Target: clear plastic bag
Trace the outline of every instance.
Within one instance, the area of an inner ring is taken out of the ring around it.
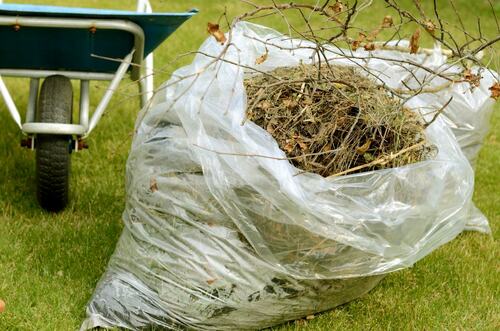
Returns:
[[[428,140],[438,148],[436,158],[407,166],[327,179],[315,174],[301,173],[289,163],[271,135],[251,122],[245,122],[246,96],[242,81],[258,57],[268,51],[268,59],[256,68],[262,71],[311,61],[311,48],[302,48],[289,51],[286,45],[307,46],[307,42],[287,39],[273,30],[248,23],[240,23],[232,30],[232,44],[222,59],[215,59],[223,47],[211,37],[204,43],[192,64],[178,70],[155,98],[152,106],[141,114],[127,165],[127,205],[123,216],[125,228],[110,263],[87,308],[88,317],[81,329],[116,326],[133,329],[155,326],[170,329],[225,330],[252,330],[266,327],[332,308],[362,295],[375,286],[384,274],[410,266],[463,231],[472,210],[473,171],[445,120],[440,117],[426,129]],[[332,51],[332,60],[349,65],[346,60]],[[385,66],[385,73],[391,78],[395,66]],[[371,62],[366,67],[376,70],[377,62]],[[261,42],[271,39],[277,47]]]

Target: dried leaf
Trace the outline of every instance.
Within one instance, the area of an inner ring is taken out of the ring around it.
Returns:
[[[356,150],[357,154],[362,155],[366,153],[371,146],[372,141],[371,140],[367,140],[363,145],[356,148]]]
[[[428,20],[424,22],[424,26],[427,32],[434,34],[436,27],[434,23],[430,20]]]
[[[381,27],[384,28],[389,28],[393,26],[393,20],[392,16],[388,15],[384,17]]]
[[[410,52],[411,54],[415,54],[418,52],[420,39],[420,30],[418,27],[412,36],[410,42]]]
[[[261,109],[266,110],[267,110],[271,107],[271,103],[269,101],[265,100],[261,102],[258,105]]]
[[[223,45],[226,41],[227,40],[224,34],[219,28],[219,24],[214,24],[209,22],[207,26],[207,29],[208,33],[212,35],[217,41]]]
[[[364,49],[367,51],[371,51],[375,50],[375,44],[371,42],[366,44],[365,43]]]
[[[476,74],[473,74],[471,70],[470,69],[466,69],[463,73],[464,79],[472,85],[478,87],[480,86],[480,82],[481,76]]]
[[[284,147],[284,150],[289,153],[291,153],[294,149],[294,147],[292,141],[288,140],[287,139],[287,143]]]
[[[150,184],[150,189],[153,193],[154,192],[158,191],[158,187],[156,179],[153,177],[152,179],[151,177]]]
[[[273,134],[275,132],[274,125],[270,122],[269,122],[266,128],[266,131],[270,133],[271,134]]]
[[[465,69],[463,72],[463,76],[465,80],[470,80],[471,76],[473,76],[471,69]]]
[[[306,320],[311,320],[315,318],[315,315],[308,315],[306,318]]]
[[[266,52],[262,55],[256,59],[255,63],[257,64],[255,65],[259,65],[266,61],[268,57],[268,50],[266,47]]]
[[[308,149],[308,145],[303,141],[301,137],[299,137],[296,141],[302,151],[307,151]]]
[[[331,9],[336,13],[340,13],[345,10],[345,6],[344,5],[341,1],[337,1],[333,6],[330,7],[334,7]]]
[[[333,5],[331,5],[325,8],[325,12],[327,16],[339,23],[340,23],[340,21],[336,16],[341,13],[345,10],[345,7],[342,2],[338,1]]]
[[[210,279],[205,282],[209,285],[212,285],[216,280],[217,279]]]
[[[326,145],[322,148],[321,152],[327,153],[331,151],[332,149],[332,147],[328,144]]]
[[[296,107],[298,105],[296,101],[291,99],[285,99],[283,102],[283,103],[285,107],[290,109]]]
[[[352,42],[352,47],[353,51],[356,51],[359,47],[362,42],[366,39],[366,34],[360,32],[356,40]]]
[[[355,51],[358,49],[360,42],[357,40],[356,40],[352,42],[352,50]]]
[[[491,92],[491,97],[497,101],[500,96],[500,83],[498,82],[497,81],[494,85],[489,88],[489,89]]]

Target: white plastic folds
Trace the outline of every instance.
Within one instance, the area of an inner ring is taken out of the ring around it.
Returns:
[[[486,129],[485,125],[492,102],[488,101],[487,88],[479,87],[472,92],[460,83],[436,94],[423,94],[408,101],[411,108],[439,107],[454,95],[446,117],[440,117],[426,129],[427,138],[437,149],[435,158],[403,167],[332,178],[301,172],[285,159],[285,155],[269,133],[245,119],[246,97],[243,80],[252,70],[268,71],[280,66],[294,66],[315,60],[309,42],[290,39],[268,28],[248,23],[239,23],[232,31],[231,45],[223,58],[217,58],[223,47],[212,37],[204,43],[192,64],[177,70],[156,96],[153,105],[141,113],[127,166],[127,205],[123,216],[125,228],[107,270],[88,305],[83,330],[95,327],[119,327],[136,330],[152,327],[179,330],[255,330],[329,309],[358,297],[373,288],[386,273],[410,266],[463,231],[471,217],[474,174],[450,127],[454,130],[469,156],[473,159]],[[400,85],[404,69],[383,58],[398,57],[434,67],[447,65],[439,52],[430,56],[384,51],[353,53],[357,58],[347,58],[332,48],[329,58],[335,65],[363,65],[393,88]],[[269,56],[263,64],[256,65],[256,59],[267,51]],[[472,225],[486,232],[485,219]],[[417,77],[427,73],[423,70],[415,73]]]

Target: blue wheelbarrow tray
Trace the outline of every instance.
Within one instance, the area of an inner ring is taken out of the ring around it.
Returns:
[[[112,73],[116,71],[120,63],[92,56],[92,54],[103,57],[123,59],[134,46],[134,36],[128,31],[100,29],[95,30],[71,28],[60,29],[56,28],[12,26],[0,26],[0,69],[55,70],[87,72]],[[109,10],[103,10],[87,8],[76,8],[53,6],[45,6],[10,4],[0,4],[0,16],[24,17],[61,18],[108,20],[122,20],[132,22],[141,27],[145,35],[143,58],[150,53],[183,23],[197,12],[196,10],[182,13],[140,13],[131,11]]]

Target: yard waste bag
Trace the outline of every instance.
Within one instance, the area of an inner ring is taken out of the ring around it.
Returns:
[[[386,273],[409,267],[463,231],[472,211],[473,170],[446,121],[439,117],[425,129],[426,138],[436,149],[433,158],[405,166],[329,178],[310,173],[300,173],[286,158],[285,154],[267,131],[245,119],[247,99],[243,81],[262,54],[268,54],[266,61],[258,65],[258,70],[264,72],[285,66],[293,67],[311,61],[311,49],[305,41],[292,40],[271,29],[249,23],[239,23],[232,29],[231,44],[223,58],[218,57],[223,46],[211,37],[205,42],[191,64],[178,70],[156,95],[151,105],[140,114],[127,166],[127,202],[123,217],[125,227],[109,265],[87,307],[87,316],[81,330],[97,327],[119,327],[136,330],[152,327],[179,330],[256,330],[330,309],[360,296],[372,289]],[[374,59],[366,67],[373,70],[382,65],[388,76],[399,68]],[[353,64],[332,52],[332,61],[347,65]],[[422,106],[422,101],[413,101],[413,107]],[[290,44],[305,46],[288,50]],[[260,41],[273,40],[274,46]]]

